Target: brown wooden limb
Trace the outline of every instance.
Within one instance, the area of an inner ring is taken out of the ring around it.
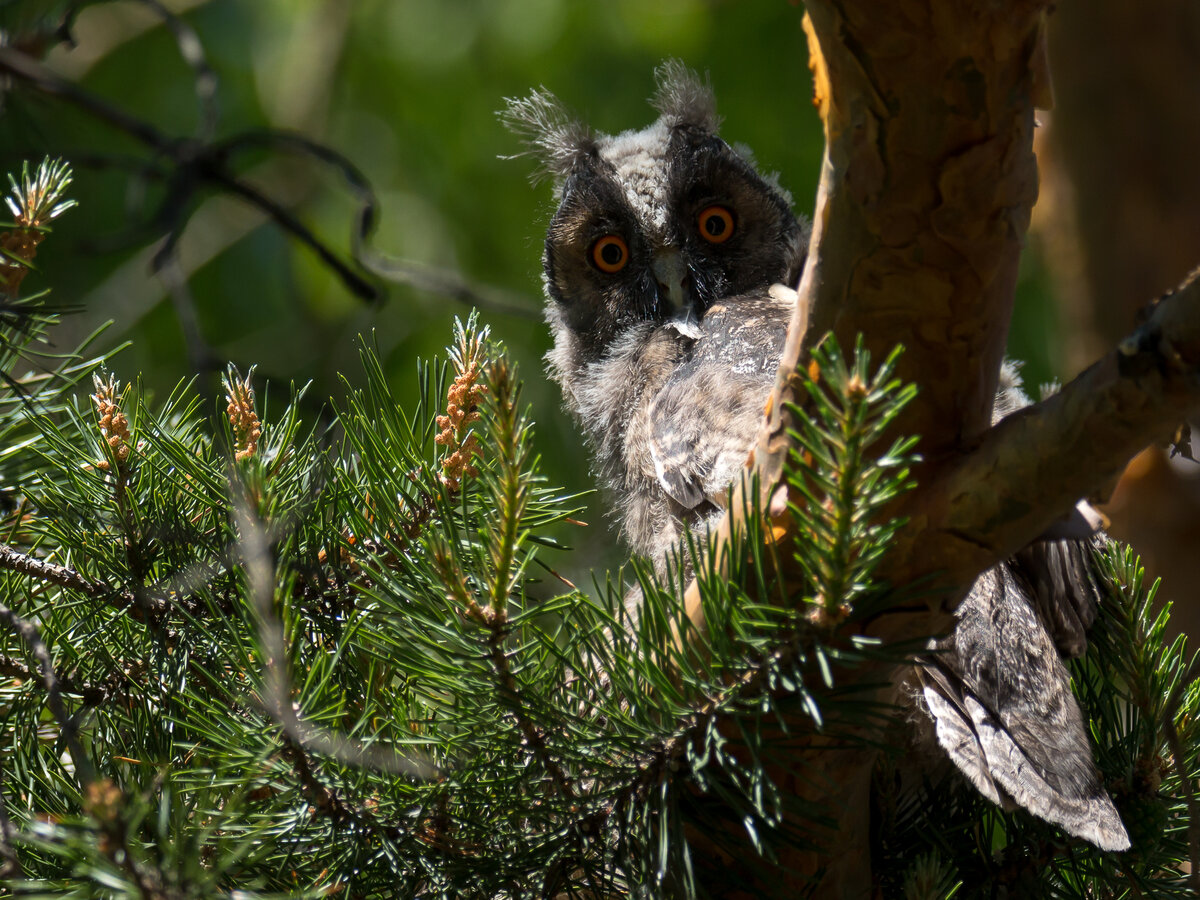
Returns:
[[[832,330],[845,350],[862,334],[874,358],[882,360],[899,340],[907,347],[898,367],[899,377],[921,387],[920,400],[907,409],[896,430],[920,436],[926,458],[948,455],[988,426],[1006,339],[1020,252],[1038,187],[1033,147],[1034,106],[1045,90],[1041,81],[1042,6],[1039,2],[990,3],[923,0],[887,4],[809,0],[807,29],[827,143],[810,248],[800,292],[811,317],[807,336],[795,335],[781,370],[790,375],[803,350]],[[775,428],[764,448],[775,459],[784,433]],[[794,399],[781,383],[776,400]],[[778,401],[773,411],[786,424]]]
[[[133,608],[136,619],[146,612],[160,616],[169,613],[173,607],[171,601],[163,597],[148,595],[139,598],[131,592],[113,589],[103,583],[91,581],[70,568],[25,554],[6,544],[0,544],[0,569],[6,569],[51,584],[81,593],[93,599],[100,600],[112,608],[121,611]]]
[[[1179,423],[1200,408],[1200,271],[1154,306],[1146,322],[1114,349],[1051,398],[1008,417],[984,435],[977,446],[936,472],[930,472],[902,511],[911,518],[883,574],[897,584],[927,575],[937,575],[944,585],[967,584],[979,571],[1019,550],[1083,497],[1113,482],[1130,458],[1150,443],[1169,439]]]

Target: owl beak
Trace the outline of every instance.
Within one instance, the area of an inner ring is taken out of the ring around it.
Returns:
[[[686,272],[680,253],[677,249],[662,249],[655,253],[652,268],[658,283],[659,299],[668,301],[673,312],[681,311],[686,304],[683,283]]]
[[[680,333],[690,337],[699,337],[698,313],[690,293],[686,288],[687,272],[679,251],[673,248],[664,248],[656,252],[651,266],[657,281],[659,301],[669,309],[668,325],[676,328]]]

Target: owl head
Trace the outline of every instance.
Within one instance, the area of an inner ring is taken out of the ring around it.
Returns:
[[[718,301],[781,282],[794,286],[802,262],[806,231],[791,210],[791,197],[771,178],[760,175],[748,153],[720,139],[713,92],[706,82],[675,60],[658,68],[652,104],[660,116],[649,128],[612,135],[599,134],[572,117],[555,97],[542,89],[521,100],[510,100],[501,118],[526,141],[527,153],[540,163],[535,178],[552,177],[561,199],[548,229],[543,260],[549,319],[556,339],[554,367],[561,372],[601,359],[629,329],[645,324],[663,326],[693,338],[707,309]]]

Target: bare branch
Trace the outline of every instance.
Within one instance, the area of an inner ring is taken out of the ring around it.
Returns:
[[[306,156],[336,170],[359,202],[359,212],[351,236],[353,260],[372,275],[492,311],[523,318],[540,318],[539,303],[524,304],[505,291],[485,285],[475,285],[460,273],[423,266],[412,261],[391,259],[369,247],[367,240],[375,224],[377,202],[369,181],[345,156],[302,135],[267,129],[242,132],[222,141],[210,142],[215,112],[211,97],[216,79],[206,62],[194,33],[155,0],[141,1],[165,15],[188,63],[195,71],[197,96],[203,110],[195,139],[174,138],[66,79],[16,49],[0,46],[0,67],[40,91],[63,100],[139,140],[169,162],[174,171],[165,197],[147,227],[166,234],[152,261],[156,271],[168,265],[188,217],[184,215],[201,184],[214,184],[263,212],[281,228],[309,248],[340,277],[350,291],[367,300],[378,299],[379,289],[343,260],[278,199],[236,173],[230,163],[243,150],[264,147]]]
[[[457,271],[428,267],[412,261],[392,259],[368,248],[359,251],[359,257],[367,269],[384,280],[408,285],[418,290],[449,298],[484,311],[532,320],[541,319],[540,303],[522,302],[523,297],[489,285],[472,283]]]
[[[1025,546],[1081,498],[1109,486],[1132,456],[1154,440],[1167,441],[1181,421],[1200,408],[1200,277],[1196,276],[1155,304],[1146,322],[1111,352],[1050,398],[1008,417],[984,435],[976,448],[929,474],[902,511],[912,519],[893,554],[887,574],[897,584],[937,573],[945,585],[968,583],[978,572]]]
[[[21,553],[7,544],[0,544],[0,567],[41,581],[81,592],[90,597],[96,598],[112,593],[106,586],[88,580],[71,569]]]
[[[114,610],[123,611],[133,608],[135,616],[163,616],[176,606],[164,596],[142,592],[137,596],[133,592],[116,589],[104,583],[91,581],[69,568],[24,554],[7,544],[0,544],[0,569],[7,569],[43,582],[79,592],[93,599],[102,601]],[[198,608],[196,604],[190,602],[183,607],[194,613]]]
[[[363,299],[375,300],[379,290],[345,262],[283,206],[231,171],[228,164],[229,143],[209,144],[201,141],[171,137],[146,122],[59,76],[47,67],[13,48],[0,46],[0,68],[44,93],[69,103],[128,134],[173,162],[177,171],[172,188],[164,202],[162,215],[170,224],[164,252],[173,247],[182,223],[182,211],[199,185],[215,183],[264,211],[282,228],[312,249],[342,280],[348,289]]]

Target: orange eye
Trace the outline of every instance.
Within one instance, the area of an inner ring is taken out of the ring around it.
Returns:
[[[735,225],[732,212],[724,206],[714,205],[706,208],[700,212],[697,221],[700,235],[705,240],[714,244],[722,243],[729,239],[734,233]]]
[[[623,269],[629,260],[629,253],[626,241],[616,234],[609,234],[598,239],[592,246],[591,255],[592,260],[596,267],[607,273],[616,273]]]

